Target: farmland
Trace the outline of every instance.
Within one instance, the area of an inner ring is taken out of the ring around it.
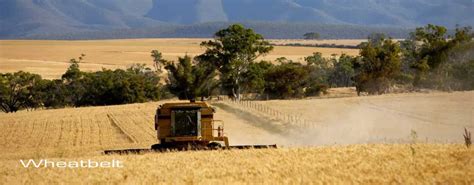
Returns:
[[[246,101],[235,102],[227,99],[209,102],[218,110],[214,118],[225,122],[225,134],[230,138],[230,145],[277,144],[279,149],[198,151],[157,153],[148,153],[136,155],[102,155],[103,150],[133,148],[148,148],[157,141],[153,123],[156,106],[176,99],[144,103],[123,105],[54,109],[22,110],[13,114],[0,113],[0,182],[8,184],[52,184],[79,183],[96,184],[106,182],[116,184],[122,183],[135,184],[155,183],[168,184],[213,184],[227,182],[252,184],[259,183],[310,184],[320,182],[332,184],[345,184],[352,183],[375,184],[385,183],[408,184],[431,183],[470,184],[474,183],[474,149],[464,146],[463,129],[474,130],[474,91],[446,92],[427,91],[412,93],[404,93],[357,97],[354,88],[332,88],[327,95],[294,100]],[[144,63],[151,67],[150,51],[156,49],[162,52],[165,59],[173,60],[185,54],[198,55],[205,50],[198,45],[203,39],[136,39],[130,40],[72,41],[0,41],[0,72],[11,72],[22,70],[39,74],[48,79],[59,78],[69,65],[68,60],[83,53],[87,55],[84,61],[79,64],[82,71],[95,71],[104,68],[124,68],[135,63]],[[121,160],[124,168],[69,169],[51,168],[24,168],[19,161],[27,159],[61,161],[94,160],[99,161]],[[273,52],[260,59],[271,60],[282,57],[298,61],[314,52],[321,52],[326,58],[334,53],[341,54],[357,55],[359,50],[325,48],[276,46]],[[320,44],[357,45],[361,40],[308,41],[296,40],[272,40],[276,44],[300,43],[307,44]]]
[[[458,92],[456,93],[434,93],[396,94],[371,97],[355,97],[319,99],[307,99],[295,101],[275,100],[255,103],[265,106],[277,108],[289,114],[296,114],[313,123],[303,130],[293,128],[291,132],[279,132],[281,128],[292,128],[298,125],[276,125],[278,120],[265,122],[265,113],[226,101],[212,103],[217,109],[216,119],[225,121],[225,131],[230,139],[231,145],[242,144],[279,144],[281,149],[183,152],[159,153],[136,155],[119,155],[105,156],[100,153],[106,149],[131,148],[146,148],[156,142],[153,126],[153,115],[156,107],[165,101],[115,106],[72,108],[50,110],[24,111],[13,114],[0,114],[0,181],[8,183],[97,183],[106,181],[112,183],[196,183],[203,184],[225,182],[256,183],[310,183],[320,181],[331,183],[417,183],[424,182],[459,183],[468,184],[473,182],[474,150],[466,148],[462,143],[462,128],[473,129],[474,92]],[[81,160],[79,159],[108,160],[117,159],[123,161],[125,168],[108,168],[92,169],[22,168],[19,159]],[[255,116],[259,116],[264,120],[254,120]],[[412,135],[412,131],[417,133],[416,137]],[[425,110],[419,107],[431,107]]]
[[[180,56],[187,54],[193,56],[199,55],[204,52],[205,48],[200,47],[200,43],[207,39],[125,39],[121,40],[106,40],[84,41],[54,41],[32,40],[4,40],[0,41],[0,73],[13,72],[20,70],[39,74],[48,79],[58,78],[62,75],[69,65],[69,59],[78,57],[81,53],[86,54],[86,57],[80,68],[85,71],[96,71],[105,68],[111,69],[124,68],[136,63],[145,64],[152,67],[152,59],[150,56],[150,51],[156,49],[163,53],[164,58],[170,60],[175,60]],[[263,60],[275,60],[276,58],[283,57],[294,60],[299,61],[315,52],[321,52],[323,56],[328,57],[332,54],[341,54],[358,55],[358,49],[352,49],[322,48],[304,47],[276,46],[274,50],[269,54],[260,58]],[[320,42],[327,43],[335,43],[339,44],[346,43],[349,45],[361,42],[361,40],[329,40]],[[275,40],[271,43],[299,43],[304,41],[298,40]]]

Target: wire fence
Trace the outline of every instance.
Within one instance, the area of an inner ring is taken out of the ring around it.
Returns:
[[[313,128],[317,125],[311,121],[304,119],[302,115],[301,114],[297,114],[297,115],[281,111],[254,101],[244,100],[239,100],[231,99],[227,97],[222,97],[219,99],[223,101],[223,102],[235,105],[245,109],[246,110],[253,112],[257,111],[259,113],[272,118],[273,119],[281,122],[284,124],[291,126],[295,126],[301,128]]]

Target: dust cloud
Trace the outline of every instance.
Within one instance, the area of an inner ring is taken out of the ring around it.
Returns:
[[[218,109],[216,117],[226,122],[226,132],[230,139],[231,144],[235,145],[246,144],[277,144],[281,146],[309,146],[358,144],[371,143],[403,143],[416,142],[439,143],[463,143],[462,135],[464,128],[474,131],[474,92],[456,92],[454,93],[436,93],[396,94],[376,96],[322,99],[290,100],[262,101],[262,104],[290,114],[301,114],[303,118],[312,122],[312,127],[299,128],[293,125],[286,125],[267,117],[261,116],[258,112],[235,107],[229,104],[214,104]]]

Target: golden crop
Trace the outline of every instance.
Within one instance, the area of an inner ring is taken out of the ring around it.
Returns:
[[[18,166],[18,160],[11,159],[2,161],[2,166],[0,170],[0,180],[5,184],[20,183],[42,184],[61,183],[95,183],[162,184],[176,183],[181,184],[237,183],[260,184],[309,184],[318,183],[341,184],[353,183],[374,184],[386,183],[407,184],[433,183],[456,184],[470,184],[474,182],[474,150],[466,148],[462,145],[451,145],[422,144],[413,146],[415,151],[414,155],[409,145],[369,145],[337,146],[302,148],[293,148],[254,150],[212,151],[186,152],[154,153],[139,155],[107,156],[96,155],[82,158],[100,160],[123,160],[124,168],[80,169],[56,169],[52,168],[38,169],[26,169]]]

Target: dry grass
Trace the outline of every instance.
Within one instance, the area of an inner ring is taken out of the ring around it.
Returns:
[[[118,68],[124,68],[135,63],[144,63],[152,67],[152,60],[150,56],[151,50],[156,49],[162,52],[165,59],[176,60],[178,56],[182,56],[186,53],[193,56],[201,54],[205,49],[198,45],[203,41],[209,39],[125,39],[123,40],[105,40],[83,41],[54,41],[30,40],[26,41],[22,40],[0,40],[0,72],[14,72],[20,70],[41,74],[45,78],[59,78],[69,66],[69,59],[77,57],[82,53],[87,55],[83,64],[81,64],[81,68],[86,71],[96,71],[105,68],[113,69]],[[303,58],[310,55],[314,52],[321,52],[324,56],[328,57],[332,54],[339,54],[344,53],[352,55],[358,55],[358,50],[352,49],[317,48],[301,47],[289,47],[277,46],[273,52],[266,56],[261,58],[265,60],[274,60],[280,57],[284,57],[295,60],[303,60]]]
[[[53,184],[70,183],[77,184],[90,183],[161,184],[219,184],[224,182],[231,184],[272,184],[276,183],[287,184],[310,184],[314,183],[345,184],[355,183],[370,184],[392,183],[401,184],[431,184],[435,183],[450,184],[470,184],[474,182],[474,150],[466,148],[462,145],[414,145],[417,154],[412,155],[409,145],[366,145],[305,148],[232,151],[213,151],[166,153],[121,156],[93,156],[93,160],[121,160],[124,164],[125,168],[85,169],[56,169],[52,168],[34,169],[26,169],[18,166],[18,160],[3,160],[0,169],[0,179],[3,183],[10,184],[26,183],[31,184]],[[91,159],[91,157],[68,158],[67,160]],[[63,158],[51,158],[51,160],[66,160]]]

